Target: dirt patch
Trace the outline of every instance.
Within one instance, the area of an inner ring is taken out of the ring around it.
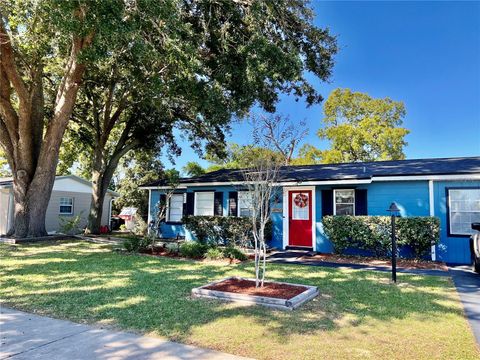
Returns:
[[[328,254],[317,254],[313,256],[304,256],[300,259],[347,264],[354,264],[376,266],[391,266],[391,259],[386,259],[369,257],[344,255]],[[410,269],[440,270],[444,271],[448,271],[448,268],[445,263],[422,260],[406,259],[397,259],[397,268]]]
[[[226,292],[268,297],[288,300],[302,293],[307,290],[307,287],[294,285],[271,282],[265,282],[263,287],[259,288],[255,288],[255,281],[243,279],[227,279],[220,282],[204,287],[204,289]]]

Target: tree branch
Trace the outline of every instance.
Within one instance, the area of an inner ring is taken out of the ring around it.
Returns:
[[[19,73],[16,65],[14,59],[14,54],[12,46],[10,37],[7,32],[5,26],[2,13],[0,15],[0,61],[6,73],[8,78],[16,92],[18,96],[20,103],[20,108],[28,104],[29,102],[29,96],[27,87],[25,83]]]

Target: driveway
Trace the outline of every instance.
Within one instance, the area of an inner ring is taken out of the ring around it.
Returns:
[[[211,359],[216,360],[239,360],[244,358],[214,351],[185,345],[156,338],[141,336],[132,333],[113,331],[76,323],[44,317],[2,307],[0,311],[0,359],[12,359],[16,360],[25,359],[35,360],[40,359],[56,360],[73,359],[113,359],[120,360],[124,359],[175,360]]]
[[[449,270],[460,297],[462,304],[463,304],[465,313],[476,339],[478,345],[480,346],[480,275],[472,271],[470,266],[456,266],[454,267],[450,267]]]

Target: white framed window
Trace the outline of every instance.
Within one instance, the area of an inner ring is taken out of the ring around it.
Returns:
[[[170,200],[168,208],[168,214],[167,221],[172,222],[181,222],[181,220],[183,216],[183,212],[184,194],[172,194],[170,198]]]
[[[480,188],[476,189],[464,189],[448,189],[449,223],[449,233],[452,235],[469,235],[474,234],[475,231],[470,227],[473,222],[480,222]]]
[[[309,220],[310,214],[310,205],[311,207],[310,200],[311,202],[310,196],[310,192],[291,192],[292,200],[291,198],[292,210],[292,220]]]
[[[252,197],[252,193],[248,191],[239,191],[238,194],[238,201],[237,210],[238,214],[237,215],[241,217],[248,217],[252,215],[253,204]]]
[[[214,192],[195,192],[194,215],[199,216],[214,216]]]
[[[355,189],[334,189],[334,198],[333,215],[355,215]]]
[[[73,206],[74,204],[73,197],[61,197],[60,199],[59,214],[68,215],[74,214],[73,213]]]

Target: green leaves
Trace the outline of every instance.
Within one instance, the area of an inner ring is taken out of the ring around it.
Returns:
[[[391,218],[387,216],[324,216],[323,223],[325,232],[334,246],[335,252],[340,253],[349,248],[355,248],[370,251],[379,256],[388,256],[391,252]],[[406,217],[396,219],[397,223],[397,239],[399,246],[408,246],[412,251],[415,258],[420,259],[428,254],[432,245],[439,243],[439,236],[440,222],[438,218],[434,217]]]
[[[375,99],[364,93],[354,92],[348,89],[334,89],[324,105],[324,116],[322,120],[323,126],[317,133],[320,139],[330,141],[330,150],[319,150],[310,145],[304,147],[300,154],[299,163],[311,161],[315,163],[332,163],[385,160],[398,160],[406,158],[402,150],[407,144],[404,138],[410,131],[401,126],[406,113],[404,104],[388,98],[380,99]]]

